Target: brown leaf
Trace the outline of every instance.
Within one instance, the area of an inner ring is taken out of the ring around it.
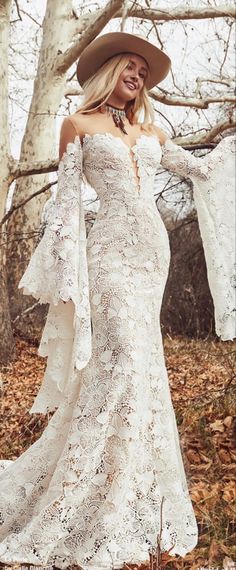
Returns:
[[[224,432],[224,425],[222,420],[217,420],[214,422],[210,423],[210,429],[211,427],[212,431],[215,431]]]
[[[232,559],[228,557],[224,557],[223,562],[223,569],[226,570],[235,570],[236,564],[235,566],[235,562]]]
[[[230,428],[232,426],[233,418],[232,416],[226,416],[228,417],[224,418],[223,423],[227,428]]]

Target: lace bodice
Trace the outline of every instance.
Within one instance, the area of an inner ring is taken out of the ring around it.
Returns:
[[[195,201],[206,258],[209,282],[215,307],[216,331],[223,340],[232,339],[235,334],[235,315],[233,277],[234,255],[234,220],[232,215],[234,195],[233,191],[234,137],[229,137],[221,142],[214,151],[202,158],[197,158],[168,139],[162,148],[157,137],[142,134],[131,149],[121,138],[108,133],[98,133],[93,135],[86,134],[81,145],[80,138],[76,136],[74,142],[68,144],[59,166],[57,199],[43,237],[35,251],[19,285],[26,293],[30,293],[42,302],[50,303],[47,320],[38,352],[44,356],[49,354],[50,342],[54,347],[53,354],[48,361],[44,384],[31,411],[40,411],[59,405],[68,376],[66,366],[62,366],[60,355],[61,343],[66,343],[69,337],[74,339],[72,360],[78,369],[83,368],[91,357],[91,334],[88,263],[90,253],[104,256],[119,244],[120,250],[130,254],[134,245],[140,244],[139,254],[143,264],[151,267],[151,262],[146,259],[146,251],[152,251],[157,256],[156,243],[160,244],[159,249],[158,272],[165,274],[169,263],[169,246],[167,233],[155,203],[154,192],[154,177],[160,165],[181,176],[188,177],[193,181]],[[96,220],[86,239],[83,205],[81,187],[83,176],[94,187],[100,200],[100,205]],[[62,307],[62,302],[71,299],[74,307]]]
[[[83,159],[84,171],[87,179],[96,191],[100,199],[105,200],[113,198],[117,199],[124,191],[128,200],[129,194],[131,201],[134,202],[134,197],[133,193],[135,190],[137,201],[139,197],[153,197],[153,190],[154,178],[160,162],[161,156],[161,146],[156,136],[141,135],[137,140],[133,147],[129,147],[121,138],[110,133],[98,133],[93,135],[86,134],[83,139]],[[96,161],[93,159],[96,154]]]

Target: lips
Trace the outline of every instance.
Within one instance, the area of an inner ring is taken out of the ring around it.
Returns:
[[[136,90],[136,85],[130,81],[124,81],[124,82],[131,91]]]

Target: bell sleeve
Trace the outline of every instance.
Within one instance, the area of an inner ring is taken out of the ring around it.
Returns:
[[[85,367],[91,356],[91,328],[88,272],[86,246],[86,230],[82,194],[82,183],[83,179],[82,164],[82,148],[80,140],[77,135],[74,142],[69,142],[59,163],[58,174],[58,189],[55,203],[50,209],[50,213],[43,236],[35,250],[21,279],[18,287],[23,289],[23,294],[30,294],[41,303],[49,303],[49,308],[46,322],[42,335],[38,351],[40,355],[48,357],[46,370],[43,381],[30,413],[47,412],[56,409],[63,401],[76,378],[75,369],[80,370]]]
[[[183,149],[168,138],[162,146],[162,152],[161,165],[168,170],[178,175],[190,178],[193,183],[193,193],[206,262],[208,281],[213,300],[216,334],[223,340],[233,340],[236,335],[235,279],[235,141],[235,136],[230,136],[223,139],[212,152],[203,157],[196,157],[188,151]]]

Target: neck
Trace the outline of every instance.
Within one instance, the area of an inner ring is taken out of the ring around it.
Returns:
[[[109,98],[105,103],[111,106],[121,110],[125,110],[125,102],[118,97],[113,94]]]
[[[105,104],[106,106],[107,107],[111,109],[112,109],[123,112],[124,114],[125,112],[125,108],[123,108],[112,105],[111,104],[106,102]]]

